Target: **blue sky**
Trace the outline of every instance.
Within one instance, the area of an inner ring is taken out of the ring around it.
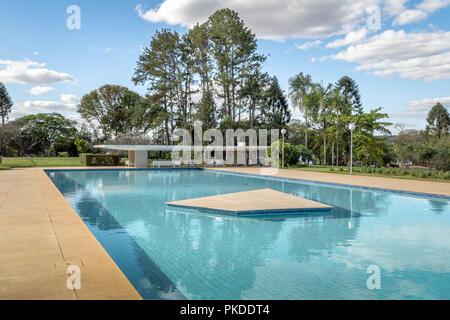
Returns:
[[[93,1],[36,1],[2,0],[0,8],[0,81],[5,83],[15,104],[11,118],[30,113],[57,111],[76,119],[76,104],[82,95],[107,83],[124,85],[140,93],[145,93],[145,87],[135,87],[131,80],[142,46],[147,46],[156,29],[168,26],[183,34],[194,22],[202,22],[218,8],[229,7],[236,10],[258,37],[259,51],[268,55],[265,70],[278,78],[286,91],[289,77],[301,71],[311,74],[314,81],[334,82],[345,74],[351,77],[359,84],[363,104],[366,109],[381,107],[392,116],[391,121],[412,128],[424,128],[427,111],[437,100],[450,107],[450,0],[421,0],[417,1],[395,0],[235,0]],[[66,11],[71,4],[80,7],[81,30],[69,30],[65,21],[70,15]],[[297,111],[295,117],[302,117]]]

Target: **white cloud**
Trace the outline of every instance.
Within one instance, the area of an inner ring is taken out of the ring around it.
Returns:
[[[322,44],[322,41],[318,40],[314,41],[308,42],[306,42],[301,45],[299,44],[295,44],[295,48],[296,47],[300,50],[308,50],[313,47],[317,47],[321,45],[319,44]]]
[[[450,0],[425,0],[415,6],[415,9],[404,10],[393,20],[393,25],[403,25],[423,20],[428,18],[429,14],[433,13],[438,10],[450,5]]]
[[[345,38],[336,40],[327,44],[325,48],[335,48],[348,45],[359,41],[365,38],[367,34],[367,28],[363,28],[357,31],[348,33]]]
[[[428,12],[432,13],[438,10],[450,5],[450,0],[424,0],[423,2],[417,5],[417,8],[424,10]]]
[[[424,111],[428,112],[435,104],[439,102],[445,107],[450,108],[450,97],[442,97],[438,98],[430,98],[419,100],[413,101],[409,103],[406,110],[409,111]]]
[[[40,63],[26,59],[23,61],[1,60],[0,58],[0,66],[7,66],[4,68],[0,69],[0,81],[7,83],[32,84],[36,85],[63,82],[70,82],[75,81],[73,77],[66,73],[61,73],[45,68],[44,69],[45,63]]]
[[[394,24],[401,25],[421,20],[427,18],[429,14],[450,5],[450,0],[424,0],[412,8],[408,8],[404,5],[410,0],[260,0],[256,1],[234,0],[163,0],[157,8],[144,9],[140,4],[135,7],[140,18],[150,22],[190,27],[197,23],[204,23],[217,9],[228,8],[235,10],[250,28],[259,38],[275,40],[283,40],[289,38],[313,38],[347,34],[360,30],[368,18],[366,9],[373,6],[378,6],[382,11],[382,17],[394,17]]]
[[[423,79],[429,81],[443,79],[450,79],[450,52],[443,54],[438,54],[430,56],[403,60],[385,60],[374,63],[368,63],[358,66],[355,70],[366,70],[377,76],[383,77],[393,75],[397,75],[403,78],[414,79],[412,80]]]
[[[82,122],[82,119],[80,115],[78,114],[67,114],[69,115],[64,115],[64,117],[70,119],[68,120],[74,121],[79,124],[80,123]]]
[[[139,16],[147,21],[157,23],[163,22],[172,25],[191,26],[198,22],[203,24],[217,9],[226,8],[236,10],[247,25],[259,38],[275,40],[283,40],[289,38],[303,38],[326,37],[333,35],[345,34],[360,28],[356,27],[365,23],[367,7],[387,3],[391,1],[373,0],[264,0],[254,1],[232,0],[164,0],[159,7],[145,10],[139,5],[135,8]],[[393,9],[387,7],[388,11]]]
[[[400,112],[398,113],[390,113],[389,116],[390,118],[395,119],[422,119],[426,118],[426,113],[414,112]]]
[[[33,52],[34,55],[38,56],[40,53],[37,51]]]
[[[113,49],[109,47],[109,48],[104,49],[104,50],[106,53],[110,53],[112,50]]]
[[[33,101],[26,101],[22,103],[18,103],[13,106],[12,111],[10,115],[10,119],[13,120],[30,114],[43,113],[50,113],[54,112],[61,113],[65,114],[66,117],[73,118],[77,118],[76,111],[77,109],[76,104],[72,104],[64,103],[57,101],[47,101],[35,100]]]
[[[19,105],[19,109],[23,111],[34,112],[75,112],[77,108],[76,109],[76,104],[72,104],[64,103],[56,101],[45,101],[35,100],[33,101],[26,101],[21,105]]]
[[[407,106],[402,112],[394,113],[389,114],[390,118],[405,119],[420,119],[422,120],[426,118],[428,113],[435,104],[439,102],[445,107],[450,108],[450,97],[441,97],[439,98],[428,98],[419,100],[411,101]]]
[[[79,98],[75,95],[69,94],[61,94],[61,101],[68,103],[77,103],[79,102]]]
[[[46,94],[54,90],[55,90],[55,88],[46,86],[35,86],[30,89],[30,94],[35,95],[41,95]]]
[[[383,12],[390,16],[394,16],[397,15],[406,10],[405,3],[406,3],[410,0],[386,0],[384,1],[384,5]]]
[[[427,81],[439,79],[445,79],[450,78],[450,32],[431,32],[407,33],[402,30],[396,31],[392,30],[388,30],[359,43],[329,57],[323,57],[318,60],[323,60],[328,58],[358,63],[356,70],[364,70],[378,76],[382,76],[397,75],[404,78],[415,79],[423,79]]]
[[[393,25],[404,25],[406,24],[415,22],[426,19],[428,15],[425,11],[416,9],[410,9],[412,10],[407,10],[403,12],[396,17],[393,22]]]

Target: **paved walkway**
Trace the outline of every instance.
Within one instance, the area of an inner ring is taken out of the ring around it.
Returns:
[[[434,194],[441,195],[450,196],[450,183],[409,180],[390,178],[363,176],[336,174],[306,171],[291,169],[279,169],[273,176],[288,178],[299,179],[323,182],[327,182],[344,184],[387,189]],[[220,170],[241,173],[268,175],[261,168],[249,167],[231,167],[229,168],[210,168],[213,170]]]
[[[142,299],[138,293],[55,186],[42,169],[15,169],[13,170],[0,170],[0,299]],[[79,266],[81,273],[81,289],[67,289],[67,268],[70,264]]]

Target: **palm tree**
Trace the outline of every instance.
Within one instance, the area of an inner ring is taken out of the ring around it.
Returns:
[[[337,87],[335,87],[330,96],[330,102],[332,109],[334,109],[336,116],[336,166],[339,166],[339,119],[341,110],[341,106],[342,106],[344,102],[340,92],[340,89]]]
[[[293,77],[289,79],[289,83],[290,89],[289,96],[294,107],[298,107],[300,111],[304,114],[305,120],[305,147],[308,148],[308,115],[309,113],[307,99],[312,87],[312,81],[310,75],[303,74],[303,72],[301,72]]]
[[[332,88],[332,84],[328,84],[326,88],[321,84],[316,86],[318,86],[317,91],[319,100],[319,104],[320,116],[322,123],[323,135],[324,159],[323,163],[325,167],[327,163],[326,159],[326,150],[327,152],[326,143],[326,125],[327,127],[326,117],[329,110],[330,94]]]

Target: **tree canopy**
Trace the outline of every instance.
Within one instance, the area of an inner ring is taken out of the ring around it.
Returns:
[[[112,135],[116,135],[125,132],[139,130],[140,126],[135,123],[133,114],[141,102],[142,99],[140,95],[122,86],[114,85],[105,85],[83,96],[78,107],[78,111],[83,119],[95,127],[98,127],[101,131],[103,138],[108,138]]]
[[[76,129],[73,122],[67,119],[59,113],[46,114],[41,113],[30,115],[17,119],[16,122],[21,128],[22,132],[30,136],[31,146],[39,144],[44,148],[44,155],[49,156],[51,147],[53,143],[58,141],[62,142],[66,140],[74,137],[76,133]]]
[[[427,120],[428,125],[426,129],[430,131],[440,139],[444,137],[446,138],[448,135],[450,124],[450,116],[447,110],[442,104],[438,102],[430,110],[426,120]]]
[[[2,125],[4,125],[6,121],[7,119],[8,121],[8,115],[11,111],[13,104],[13,102],[9,95],[7,90],[5,86],[1,81],[0,83],[0,116],[2,121]]]

